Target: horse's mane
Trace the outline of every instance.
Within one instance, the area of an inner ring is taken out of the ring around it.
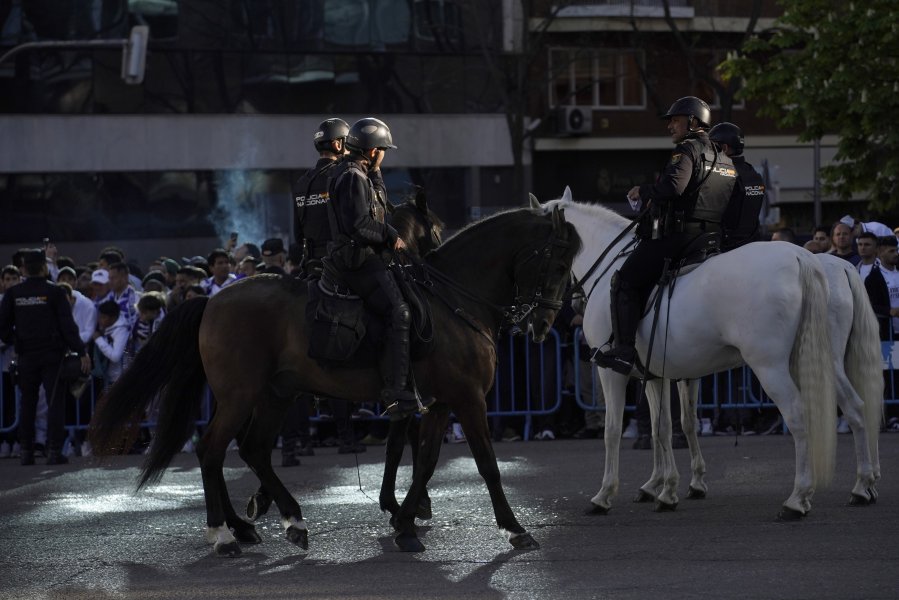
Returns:
[[[459,244],[465,243],[472,234],[472,229],[479,229],[487,225],[493,224],[513,218],[526,218],[526,215],[533,215],[533,212],[520,208],[514,208],[499,212],[479,220],[469,223],[455,233],[447,239],[437,248],[431,251],[432,254],[446,254],[448,247],[450,252],[455,246]]]
[[[557,205],[561,209],[569,209],[582,212],[615,226],[622,227],[626,226],[630,221],[614,211],[600,204],[589,204],[576,202],[572,200],[558,199],[546,202],[543,206],[548,213]]]

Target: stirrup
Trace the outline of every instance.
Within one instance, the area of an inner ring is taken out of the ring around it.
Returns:
[[[634,348],[626,346],[617,346],[608,350],[598,349],[593,355],[592,360],[596,365],[602,368],[608,368],[618,373],[625,375],[630,375],[633,371],[637,355]]]

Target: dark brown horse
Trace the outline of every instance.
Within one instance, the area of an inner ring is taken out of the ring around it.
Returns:
[[[258,277],[232,285],[210,299],[192,299],[171,313],[108,395],[91,422],[94,448],[118,448],[121,429],[136,421],[158,393],[160,409],[156,435],[139,480],[139,487],[159,479],[190,433],[203,385],[207,381],[216,398],[216,411],[197,448],[207,509],[207,535],[219,555],[239,554],[239,543],[259,543],[254,526],[236,516],[221,472],[228,444],[241,432],[240,456],[253,470],[278,507],[290,541],[306,548],[308,537],[300,508],[271,467],[271,449],[285,410],[299,391],[360,402],[373,398],[382,385],[376,368],[366,366],[326,370],[309,358],[305,311],[305,283],[281,277]],[[432,474],[450,410],[461,424],[477,466],[488,487],[498,526],[509,533],[512,546],[529,549],[538,545],[516,519],[505,496],[489,434],[485,396],[493,381],[496,357],[494,339],[502,326],[514,323],[530,331],[537,342],[543,339],[554,321],[580,240],[560,212],[545,217],[525,209],[502,213],[471,225],[424,258],[436,335],[431,354],[413,364],[414,377],[422,394],[436,397],[438,402],[422,422],[421,445],[411,488],[396,515],[397,543],[402,550],[423,550],[415,533],[414,518],[424,486]]]

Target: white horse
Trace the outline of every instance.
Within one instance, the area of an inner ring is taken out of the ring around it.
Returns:
[[[849,262],[828,254],[817,254],[824,269],[829,289],[828,319],[838,404],[852,431],[857,464],[856,479],[850,497],[850,505],[861,506],[871,504],[877,500],[876,482],[880,477],[878,439],[883,410],[883,381],[879,343],[878,323],[858,272]],[[699,445],[695,422],[698,387],[696,380],[677,382],[681,405],[682,425],[690,448],[692,477],[688,491],[688,498],[704,498],[707,492],[704,476],[706,469]],[[642,487],[638,499],[644,500],[658,497],[664,484],[661,478],[663,464],[654,464],[653,474]],[[654,441],[655,445],[667,444],[670,452],[670,438]],[[670,410],[670,403],[663,402],[660,408],[662,414]],[[669,414],[659,420],[671,419]],[[654,423],[654,436],[658,432]]]
[[[771,242],[746,246],[708,260],[693,271],[677,278],[671,298],[665,289],[649,369],[667,379],[692,379],[748,363],[779,409],[793,435],[796,457],[795,484],[778,517],[795,520],[809,513],[815,486],[829,484],[834,469],[836,404],[827,318],[828,287],[820,264],[810,253],[792,244]],[[574,203],[567,187],[562,199],[546,203],[543,210],[564,209],[567,221],[576,228],[584,246],[572,265],[572,272],[588,295],[583,327],[586,340],[596,348],[610,339],[610,278],[625,260],[619,254],[629,243],[627,236],[616,243],[599,268],[593,268],[596,261],[630,222],[602,206]],[[595,512],[607,512],[619,488],[618,461],[627,376],[600,368],[600,378],[606,402],[605,469],[601,490],[591,499]],[[663,486],[656,497],[660,507],[676,507],[678,474],[669,445],[655,444],[654,457]],[[663,414],[658,409],[667,398],[669,388],[661,378],[646,383],[651,412],[658,423],[657,439],[671,439],[670,410]],[[645,365],[652,318],[642,320],[635,345]]]

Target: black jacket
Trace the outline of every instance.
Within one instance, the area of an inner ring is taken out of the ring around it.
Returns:
[[[891,338],[892,319],[890,316],[890,302],[889,291],[884,277],[879,266],[875,266],[864,280],[864,284],[870,301],[878,320],[880,333],[880,339],[888,342]]]
[[[738,182],[737,186],[743,193],[733,198],[728,205],[722,218],[725,234],[724,245],[726,249],[733,248],[760,239],[759,222],[759,216],[766,194],[766,190],[763,178],[758,173],[742,156],[730,157],[738,174]]]
[[[296,243],[305,244],[307,258],[320,258],[326,254],[327,243],[331,240],[330,224],[328,214],[328,203],[330,198],[328,186],[330,176],[337,164],[336,160],[328,158],[320,158],[315,166],[298,179],[292,187],[294,202],[295,234]]]
[[[27,277],[24,281],[6,291],[0,304],[0,339],[6,343],[14,343],[18,354],[46,352],[58,352],[62,354],[67,349],[76,352],[80,356],[85,355],[85,348],[80,338],[78,329],[64,291],[60,288],[41,277]]]

